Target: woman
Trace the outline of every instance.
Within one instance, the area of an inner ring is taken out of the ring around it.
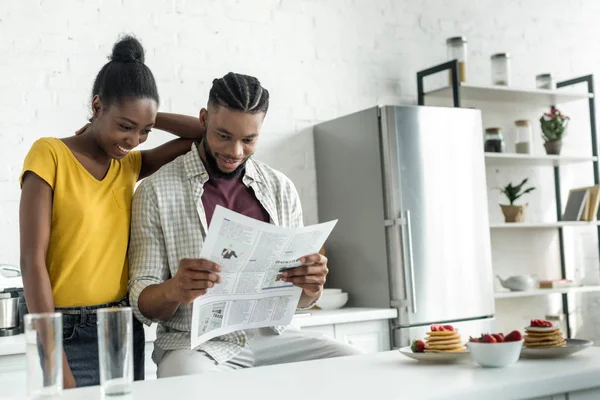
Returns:
[[[153,173],[166,163],[190,150],[192,140],[177,139],[152,150],[136,152],[135,147],[144,142],[155,123],[159,99],[156,83],[151,71],[144,63],[144,49],[134,37],[125,37],[114,45],[111,60],[98,72],[93,86],[91,122],[81,134],[61,139],[44,137],[34,143],[25,160],[21,176],[20,231],[21,267],[28,310],[33,313],[57,311],[63,313],[63,367],[65,388],[99,384],[99,373],[96,325],[96,310],[102,307],[127,306],[128,263],[126,255],[129,237],[130,205],[136,181]],[[144,376],[144,328],[134,317],[134,378],[140,381]],[[166,115],[164,124],[171,123]],[[201,132],[187,128],[186,132]]]

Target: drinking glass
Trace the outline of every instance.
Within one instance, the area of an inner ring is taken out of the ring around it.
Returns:
[[[62,339],[63,335],[62,314],[56,312],[52,313],[26,314],[24,318],[27,368],[27,389],[28,397],[34,399],[47,398],[60,395],[63,388],[63,352]]]
[[[97,323],[99,358],[101,393],[106,396],[129,394],[131,391],[133,380],[133,319],[131,307],[115,307],[113,308],[98,309],[97,314]]]

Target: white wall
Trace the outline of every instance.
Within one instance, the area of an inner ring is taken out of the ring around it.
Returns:
[[[317,221],[314,161],[310,125],[380,103],[413,103],[416,98],[415,71],[446,60],[445,38],[463,33],[469,40],[470,82],[484,84],[489,82],[489,54],[508,50],[513,56],[513,84],[532,87],[536,73],[551,72],[563,79],[595,72],[600,59],[600,26],[597,22],[600,3],[594,0],[478,0],[399,0],[202,0],[89,1],[3,0],[0,11],[0,261],[18,264],[18,176],[23,158],[33,141],[42,136],[67,136],[83,124],[88,114],[88,102],[93,78],[105,61],[119,32],[135,33],[147,49],[147,63],[156,75],[162,99],[161,111],[195,114],[205,103],[212,79],[232,70],[258,76],[272,93],[272,104],[259,145],[258,157],[288,174],[298,186],[303,202],[307,224]],[[578,267],[597,279],[598,256],[594,233],[586,232],[586,242],[576,239]],[[530,217],[553,216],[553,205],[546,200],[553,192],[540,189],[531,198]],[[571,131],[564,152],[589,152],[589,136],[583,121],[583,131]],[[571,172],[565,185],[591,182],[590,167]],[[553,248],[557,240],[542,236],[535,249]],[[499,199],[490,192],[491,220],[500,218],[494,203]],[[506,273],[522,260],[501,262],[497,268]],[[586,295],[585,308],[598,307],[598,296]],[[153,145],[164,141],[167,136],[157,131],[149,141]],[[495,240],[495,258],[508,242]],[[509,308],[506,313],[522,308],[519,302]],[[556,251],[549,262],[556,269]],[[524,255],[525,260],[546,258]],[[503,183],[508,177],[493,178]]]

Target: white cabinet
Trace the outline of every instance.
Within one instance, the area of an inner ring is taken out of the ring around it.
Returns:
[[[145,347],[145,379],[147,380],[156,379],[157,366],[152,360],[152,354],[154,347],[153,342],[146,342]]]
[[[299,328],[303,331],[321,333],[331,338],[335,338],[335,332],[334,325],[320,325],[318,326],[313,326],[303,327]]]
[[[9,398],[21,396],[25,395],[26,381],[26,359],[24,354],[18,354],[14,355],[8,355],[0,357],[0,398]]]
[[[335,338],[349,344],[357,347],[366,353],[372,353],[390,350],[390,346],[389,325],[387,320],[380,320],[376,321],[358,322],[339,324],[334,325],[335,334]]]
[[[325,325],[300,327],[302,331],[317,332],[346,343],[357,347],[366,353],[372,353],[390,350],[390,338],[388,320],[376,320],[374,321],[356,322]]]

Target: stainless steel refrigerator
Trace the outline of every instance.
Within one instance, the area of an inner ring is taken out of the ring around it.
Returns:
[[[412,339],[423,338],[432,323],[451,324],[458,328],[463,338],[492,330],[495,312],[481,115],[480,110],[416,106],[378,106],[316,125],[314,130],[319,220],[340,219],[326,244],[330,272],[326,286],[344,289],[349,292],[351,307],[396,307],[399,315],[390,325],[393,348],[409,345]]]

